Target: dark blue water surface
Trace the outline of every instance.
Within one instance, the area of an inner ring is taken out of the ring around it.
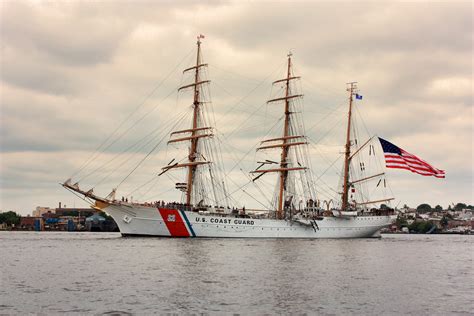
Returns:
[[[474,313],[474,275],[473,270],[474,236],[442,235],[385,235],[380,239],[330,240],[286,240],[123,238],[114,233],[0,232],[0,314],[21,314],[30,313],[50,315],[64,313],[109,315],[114,314],[270,314],[359,314],[372,315],[387,314],[438,315]]]

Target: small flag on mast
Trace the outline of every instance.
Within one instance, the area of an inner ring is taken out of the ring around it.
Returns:
[[[356,99],[358,100],[362,100],[363,98],[363,96],[358,94],[355,94]]]
[[[201,34],[197,37],[200,38],[204,39],[206,37],[202,34]]]
[[[379,137],[379,140],[383,149],[387,168],[392,168],[405,169],[418,174],[425,176],[433,176],[439,178],[445,178],[445,171],[437,169],[432,166],[426,162],[414,155],[407,152],[395,145]]]

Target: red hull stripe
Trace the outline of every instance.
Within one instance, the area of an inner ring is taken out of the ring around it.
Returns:
[[[159,208],[158,210],[164,221],[172,237],[190,237],[186,224],[183,219],[178,210],[173,209]]]

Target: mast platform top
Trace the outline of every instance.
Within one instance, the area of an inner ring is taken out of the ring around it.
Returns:
[[[346,83],[347,86],[346,91],[356,93],[358,92],[357,82],[355,80],[354,82],[350,82]]]
[[[201,39],[203,39],[206,37],[202,34],[199,34],[197,37],[197,44],[201,44]]]

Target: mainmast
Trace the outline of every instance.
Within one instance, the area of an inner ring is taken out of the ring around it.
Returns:
[[[162,174],[170,169],[184,167],[188,169],[187,174],[186,191],[186,204],[191,205],[192,203],[193,191],[196,174],[196,170],[199,165],[209,164],[212,161],[199,161],[203,156],[198,150],[198,143],[200,138],[213,136],[212,131],[212,127],[204,127],[199,125],[203,122],[201,111],[201,96],[200,91],[202,85],[210,82],[210,80],[201,80],[200,73],[200,68],[208,65],[201,63],[201,39],[205,37],[202,35],[197,36],[197,49],[196,62],[195,66],[186,69],[182,72],[194,71],[194,82],[190,84],[181,87],[177,90],[179,91],[190,88],[193,88],[193,102],[192,106],[193,110],[193,116],[191,128],[172,132],[171,136],[179,134],[189,134],[185,137],[171,139],[168,143],[172,143],[184,141],[190,141],[189,154],[188,152],[187,162],[183,163],[176,163],[162,168]]]
[[[351,157],[351,130],[352,112],[353,96],[357,91],[357,82],[352,82],[348,83],[349,87],[346,89],[349,93],[349,106],[348,117],[347,132],[346,137],[344,167],[343,182],[342,205],[342,209],[343,211],[347,210],[349,205],[348,201],[349,183],[349,169]]]
[[[275,81],[273,84],[285,83],[285,93],[284,97],[268,100],[267,103],[283,101],[285,105],[283,134],[281,138],[275,138],[262,141],[261,144],[269,142],[280,141],[282,143],[261,146],[256,150],[276,148],[280,147],[282,150],[279,168],[269,169],[257,169],[251,173],[261,173],[261,175],[271,172],[279,172],[279,182],[277,208],[277,218],[282,219],[284,216],[284,211],[285,193],[287,186],[289,171],[305,170],[307,168],[301,166],[295,167],[290,167],[289,154],[289,150],[291,146],[307,144],[307,142],[301,140],[306,137],[302,135],[291,135],[291,120],[290,115],[295,112],[291,112],[291,101],[296,98],[300,98],[304,95],[299,94],[295,95],[290,95],[290,81],[301,77],[291,76],[291,61],[292,53],[288,54],[287,74],[286,78]]]
[[[280,185],[279,189],[278,210],[278,218],[281,218],[283,208],[284,204],[284,192],[286,185],[288,174],[288,170],[284,170],[288,167],[288,160],[287,162],[289,148],[288,144],[289,128],[290,119],[289,102],[288,95],[289,97],[289,89],[291,70],[291,58],[292,54],[289,52],[288,57],[287,74],[285,86],[285,113],[284,125],[282,149],[280,165],[281,170],[280,173]]]

